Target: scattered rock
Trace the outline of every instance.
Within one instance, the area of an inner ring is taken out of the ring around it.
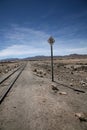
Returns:
[[[83,80],[81,81],[80,82],[81,85],[86,84]]]
[[[74,74],[72,70],[71,73],[72,74]]]
[[[48,69],[48,73],[49,72],[52,70]]]
[[[71,81],[74,81],[74,79],[71,79]]]
[[[37,70],[36,68],[32,71],[35,72],[37,76],[42,77],[43,77],[47,74],[42,70]]]
[[[43,70],[37,70],[37,74],[43,74]]]
[[[72,64],[71,69],[74,70],[74,66]]]
[[[70,83],[70,86],[73,86],[73,83]]]
[[[56,93],[58,93],[56,92],[60,90],[56,87],[57,86],[52,85],[51,84],[52,90]]]
[[[45,99],[41,102],[45,103],[46,101],[46,99]]]
[[[46,76],[46,72],[44,72],[45,77]]]
[[[17,108],[15,106],[12,108]]]
[[[5,72],[6,73],[9,71],[6,69]]]
[[[39,77],[43,77],[43,75],[39,75]]]
[[[82,87],[85,87],[86,85],[87,84],[82,84]]]
[[[66,66],[63,67],[66,68]]]
[[[60,95],[67,95],[67,93],[65,92],[59,92]]]
[[[84,121],[87,122],[87,115],[83,113],[75,113],[75,116],[78,117],[80,121]]]
[[[37,72],[37,69],[34,69],[33,72]]]

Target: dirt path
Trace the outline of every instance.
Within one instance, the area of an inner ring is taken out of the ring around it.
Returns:
[[[60,91],[66,91],[67,93],[67,95],[61,95],[58,93],[54,93],[52,89],[51,88],[51,84],[52,84],[49,79],[38,77],[31,71],[31,66],[29,62],[28,63],[25,69],[11,90],[7,97],[4,101],[0,106],[0,130],[87,130],[87,122],[80,122],[80,120],[76,117],[75,116],[75,112],[81,112],[79,111],[87,112],[87,110],[84,108],[87,108],[87,103],[86,98],[87,100],[87,94],[84,94],[84,96],[85,101],[81,100],[83,96],[83,95],[79,94],[78,94],[67,88],[65,88],[62,86],[57,85]]]

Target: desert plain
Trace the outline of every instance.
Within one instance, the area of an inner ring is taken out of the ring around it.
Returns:
[[[23,61],[9,62],[4,63],[0,63],[0,78],[6,74],[7,74],[15,68],[19,66],[24,62],[28,62],[27,63],[26,67],[8,94],[4,101],[0,106],[0,130],[87,130],[87,58],[54,58],[54,82],[50,81],[52,80],[51,74],[52,76],[51,69],[51,64],[50,57],[46,59],[29,60]]]

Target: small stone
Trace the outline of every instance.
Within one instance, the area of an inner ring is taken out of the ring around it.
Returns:
[[[41,77],[43,77],[43,75],[38,75]]]
[[[75,116],[78,117],[80,121],[84,121],[87,122],[87,115],[83,113],[75,113]]]
[[[72,70],[71,73],[72,74],[73,74]]]
[[[33,72],[37,72],[37,69],[34,69]]]
[[[48,73],[49,72],[52,70],[48,69]]]
[[[83,84],[82,83],[82,87],[85,87],[87,85]]]
[[[46,73],[43,74],[46,76]]]
[[[67,93],[65,92],[59,92],[60,95],[67,95]]]
[[[40,71],[39,74],[42,74],[44,72]]]
[[[12,108],[17,108],[15,106]]]
[[[6,69],[5,72],[6,73],[9,71]]]
[[[46,101],[44,98],[43,102],[45,103]]]
[[[70,83],[70,86],[73,86],[73,83]]]
[[[86,83],[82,80],[83,81],[80,81],[81,86],[82,85]]]
[[[36,70],[37,74],[43,74],[43,70],[37,70],[37,72]]]
[[[80,117],[81,117],[82,113],[75,113],[75,116]]]
[[[60,90],[56,87],[57,86],[52,85],[51,84],[52,90],[56,93],[58,93],[56,92]]]

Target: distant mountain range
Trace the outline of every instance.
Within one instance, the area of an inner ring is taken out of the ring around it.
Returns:
[[[9,62],[21,60],[39,60],[43,59],[41,60],[45,59],[49,59],[51,57],[49,56],[36,56],[32,57],[29,57],[21,59],[17,58],[9,58],[0,60],[2,62]],[[83,59],[87,58],[87,55],[75,54],[69,54],[71,55],[59,56],[54,56],[54,59],[59,58],[59,59],[62,58],[70,58],[68,59],[73,58],[73,59],[77,58],[81,59],[82,57]]]
[[[16,58],[6,58],[8,59],[4,59],[0,60],[0,62],[7,62],[18,61],[20,59]]]
[[[87,58],[87,55],[85,54],[81,55],[83,54],[71,54],[67,56],[63,56],[65,57],[76,58]]]
[[[80,58],[78,59],[84,58],[82,59],[87,58],[87,55],[75,54],[69,54],[71,55],[59,56],[54,56],[54,60],[56,58]],[[49,56],[36,56],[34,57],[28,57],[23,59],[28,60],[34,60],[45,59],[49,59],[51,57]]]

